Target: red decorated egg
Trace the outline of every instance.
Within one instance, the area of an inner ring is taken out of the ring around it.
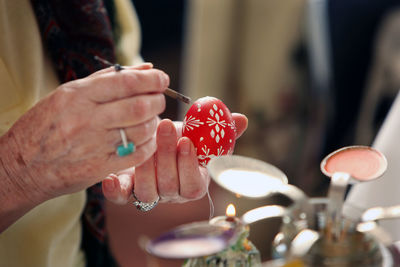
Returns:
[[[197,99],[187,112],[183,122],[182,135],[190,138],[196,148],[199,162],[202,166],[205,166],[211,158],[227,154],[232,154],[234,148],[236,137],[236,127],[230,111],[223,102],[216,98],[209,96]]]

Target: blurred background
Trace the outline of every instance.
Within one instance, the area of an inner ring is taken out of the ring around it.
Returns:
[[[142,38],[142,58],[168,73],[171,79],[170,87],[195,99],[209,95],[221,99],[231,111],[245,114],[249,119],[249,128],[236,144],[235,154],[257,158],[274,165],[287,174],[290,183],[300,187],[310,196],[325,196],[329,180],[320,173],[319,164],[326,155],[341,147],[349,145],[370,145],[398,91],[400,83],[400,3],[396,0],[171,0],[132,0],[141,24]],[[114,252],[124,267],[133,266],[180,266],[182,262],[159,260],[149,256],[139,247],[139,240],[144,237],[153,238],[165,231],[181,224],[201,220],[207,220],[209,215],[209,203],[206,197],[201,200],[181,205],[173,204],[163,204],[147,214],[138,213],[133,206],[110,206],[113,213],[132,211],[132,220],[123,222],[109,219],[108,225],[116,234],[115,245],[116,239],[123,240],[123,246],[114,247]],[[263,205],[283,201],[278,198],[255,201],[236,197],[211,183],[210,191],[215,207],[215,215],[224,215],[227,204],[234,203],[239,217],[247,210]],[[279,228],[279,220],[258,223],[251,227],[250,239],[260,250],[264,260],[270,259],[270,245]],[[188,107],[171,99],[167,99],[167,110],[161,117],[181,121]],[[137,259],[133,262],[128,258],[133,256]]]

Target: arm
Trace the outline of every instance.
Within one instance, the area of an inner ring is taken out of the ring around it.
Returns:
[[[11,132],[0,137],[0,199],[0,233],[2,232],[19,218],[35,206],[40,203],[40,198],[35,199],[35,198],[29,195],[29,190],[24,189],[31,187],[27,184],[19,183],[16,181],[25,181],[22,178],[24,174],[22,169],[26,168],[23,161],[17,159],[17,157],[14,152],[15,150],[16,144],[12,137]]]

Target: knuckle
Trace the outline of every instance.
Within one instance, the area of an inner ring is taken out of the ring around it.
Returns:
[[[156,99],[158,100],[156,105],[158,108],[158,114],[162,113],[165,110],[166,106],[166,100],[164,94],[159,94],[159,97]]]
[[[151,119],[151,120],[144,123],[143,122],[142,129],[143,135],[146,136],[154,134],[157,128],[157,119],[153,118],[155,119]]]
[[[135,165],[139,165],[143,163],[144,163],[147,158],[146,152],[145,154],[141,148],[140,151],[135,151],[134,156],[134,161]],[[141,152],[143,153],[140,153]]]
[[[106,197],[108,201],[110,201],[115,204],[120,205],[124,205],[128,203],[128,200],[122,196],[120,195],[112,196],[114,195],[106,195],[105,193],[105,197]]]
[[[173,181],[177,178],[173,177],[168,177],[164,176],[162,180],[167,181],[163,183],[159,183],[158,185],[160,192],[161,195],[167,197],[174,197],[178,195],[179,186],[177,183],[171,182]]]
[[[145,162],[148,159],[155,153],[156,149],[155,138],[152,138],[144,144],[139,146],[133,155],[134,163],[133,165],[138,166]]]
[[[188,190],[185,190],[184,194],[182,196],[187,199],[192,200],[196,200],[201,198],[206,194],[206,190],[205,190],[204,186],[196,186],[198,187],[194,187]]]
[[[167,75],[162,71],[157,71],[158,77],[157,82],[158,80],[157,88],[163,89],[164,88],[168,87],[169,83],[169,79],[168,75]]]
[[[146,117],[146,116],[149,112],[150,108],[150,106],[149,102],[142,98],[136,98],[136,99],[133,105],[131,105],[130,111],[131,115],[137,118],[141,118]]]
[[[171,143],[163,144],[160,142],[159,141],[160,145],[159,143],[159,149],[160,149],[165,152],[169,153],[173,153],[176,152],[177,148],[176,147],[176,143]]]
[[[101,124],[102,126],[104,123],[105,122],[111,122],[115,121],[116,116],[116,112],[110,111],[112,112],[100,112],[96,114],[95,113],[95,118],[92,120],[95,125]]]
[[[70,104],[75,102],[78,98],[78,94],[76,90],[75,90],[68,85],[71,83],[66,83],[68,84],[61,85],[54,93],[51,97],[52,97],[51,102],[57,110],[62,110],[67,107],[71,105]]]
[[[128,74],[124,74],[120,76],[120,85],[121,87],[126,89],[127,92],[125,93],[129,94],[132,89],[133,89],[135,84],[141,82],[141,79],[137,72],[131,72]]]
[[[137,198],[139,200],[143,202],[150,203],[156,200],[157,196],[154,189],[151,186],[143,185],[142,184],[141,188],[137,188],[137,191],[135,191],[135,195]]]
[[[149,194],[141,193],[142,194],[137,194],[137,196],[138,200],[139,200],[143,202],[149,203],[155,200],[153,199],[152,198]]]

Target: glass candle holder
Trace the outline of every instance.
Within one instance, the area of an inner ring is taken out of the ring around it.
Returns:
[[[209,222],[212,224],[228,224],[232,227],[235,227],[237,232],[237,239],[226,249],[218,253],[212,255],[189,259],[184,262],[183,267],[261,267],[261,259],[260,254],[256,247],[248,240],[249,232],[249,227],[240,223],[238,217],[219,216],[214,218]]]

